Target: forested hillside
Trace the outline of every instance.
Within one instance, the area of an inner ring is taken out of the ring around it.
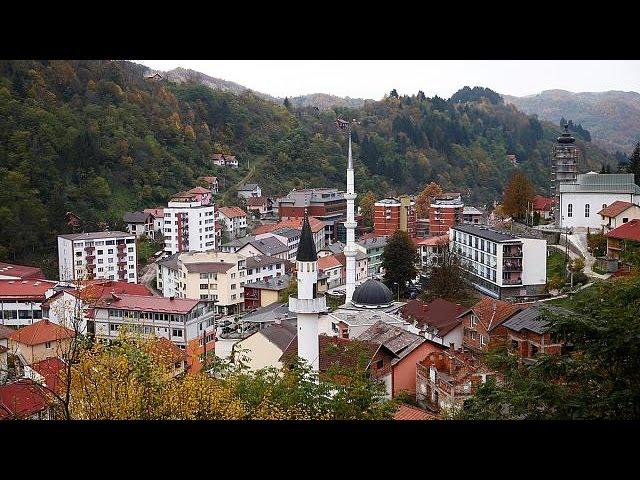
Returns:
[[[382,196],[392,191],[413,193],[433,179],[445,189],[459,191],[473,202],[487,203],[498,197],[512,168],[504,155],[513,154],[541,192],[546,190],[550,148],[559,128],[536,120],[499,101],[485,99],[477,90],[454,102],[419,95],[403,97],[392,95],[378,102],[368,101],[360,108],[319,111],[312,107],[288,109],[249,92],[239,94],[212,89],[198,83],[145,80],[145,67],[126,61],[1,61],[0,66],[0,259],[29,263],[42,263],[47,273],[55,275],[56,235],[67,232],[65,212],[71,211],[81,217],[87,230],[107,226],[118,228],[123,211],[165,204],[170,194],[194,185],[198,176],[206,174],[222,176],[227,187],[246,176],[260,183],[266,195],[275,195],[306,186],[343,186],[346,163],[346,136],[333,125],[336,116],[359,119],[354,135],[357,191],[371,190]],[[210,157],[215,150],[237,154],[242,168],[232,172],[210,165]],[[602,162],[614,164],[615,160],[592,145],[579,144],[586,149],[586,163],[581,170],[599,170]]]

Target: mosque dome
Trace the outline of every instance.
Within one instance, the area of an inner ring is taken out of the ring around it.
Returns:
[[[354,306],[366,308],[379,308],[389,306],[393,304],[393,294],[389,288],[381,282],[373,279],[369,279],[355,289],[352,298],[352,303]]]

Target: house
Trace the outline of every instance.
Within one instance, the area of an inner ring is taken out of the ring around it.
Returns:
[[[162,235],[164,228],[164,209],[160,207],[156,208],[148,208],[143,210],[144,213],[149,213],[153,218],[154,224],[153,229],[154,233],[153,238],[155,238],[155,232],[160,232]]]
[[[239,240],[242,242],[248,241],[241,247],[236,249],[236,253],[245,257],[249,257],[257,255],[266,255],[276,257],[286,261],[289,259],[290,248],[280,240],[274,236],[269,235],[258,239],[255,237],[248,237]]]
[[[137,253],[136,238],[133,234],[117,231],[105,231],[58,235],[59,277],[61,281],[69,281],[93,279],[103,279],[127,281],[131,283],[137,283]]]
[[[329,290],[343,284],[343,264],[337,259],[335,255],[330,255],[328,256],[320,257],[317,261],[319,272],[324,273],[329,277],[327,283]]]
[[[425,238],[414,238],[413,240],[419,255],[419,268],[422,270],[426,269],[431,266],[439,264],[441,255],[442,255],[444,249],[449,243],[449,234],[444,234],[446,235],[433,236]]]
[[[239,341],[233,346],[232,355],[235,362],[242,360],[246,363],[250,371],[255,371],[267,367],[273,367],[279,369],[282,367],[281,358],[286,349],[297,335],[296,320],[284,320],[276,319],[273,323],[263,328],[256,331],[244,339]]]
[[[21,379],[16,381],[0,386],[0,420],[49,420],[55,418],[55,402],[54,397],[39,384],[30,379]]]
[[[247,310],[266,306],[277,302],[281,292],[290,286],[292,278],[288,275],[281,275],[273,278],[266,278],[263,280],[254,280],[244,284],[244,309]],[[250,257],[247,261],[251,259]]]
[[[235,155],[226,154],[218,153],[212,153],[212,164],[219,166],[224,166],[234,168],[238,168],[238,161]]]
[[[246,208],[249,212],[253,212],[257,218],[262,219],[273,214],[273,202],[270,198],[262,196],[258,197],[250,197],[246,199]]]
[[[46,280],[0,280],[0,324],[16,327],[21,326],[28,325],[42,318],[42,303],[54,294],[58,282]]]
[[[532,206],[534,213],[540,214],[540,218],[547,219],[547,220],[551,218],[553,213],[553,207],[555,203],[555,199],[550,197],[546,197],[539,195],[535,195],[532,201]]]
[[[412,324],[415,329],[415,333],[418,333],[431,341],[447,347],[453,346],[454,350],[463,346],[463,332],[462,319],[459,317],[466,309],[459,304],[455,304],[441,298],[437,298],[428,303],[424,303],[417,299],[409,300],[400,310],[400,316],[406,321]]]
[[[368,277],[368,256],[363,251],[357,251],[355,259],[355,268],[356,274],[355,279],[357,284],[364,282]],[[346,283],[346,257],[342,251],[340,251],[332,255],[341,263],[343,268],[341,273],[342,273],[341,285]],[[319,259],[327,254],[323,255],[318,255]]]
[[[71,230],[71,233],[77,233],[81,230],[82,222],[81,218],[72,212],[69,211],[65,213],[64,217],[67,223],[67,227]]]
[[[220,238],[215,223],[217,219],[215,205],[211,204],[202,204],[202,195],[186,192],[182,192],[173,196],[164,210],[164,224],[163,231],[165,243],[165,251],[170,255],[179,252],[214,250],[220,243]]]
[[[640,206],[630,202],[620,201],[616,201],[598,212],[602,219],[602,231],[607,232],[629,221],[635,219],[640,219]]]
[[[367,255],[368,272],[367,276],[370,277],[384,273],[382,266],[382,254],[387,241],[386,237],[374,236],[365,239],[361,239],[355,244],[356,248]]]
[[[541,354],[560,354],[563,350],[563,343],[556,339],[547,331],[549,324],[548,317],[549,313],[564,316],[573,314],[563,308],[542,304],[531,306],[517,313],[501,324],[494,330],[496,338],[501,338],[522,358],[525,363],[534,363],[537,356]]]
[[[294,229],[301,233],[303,217],[293,217],[285,219],[273,224],[261,225],[255,228],[253,232],[256,237],[257,238],[266,233],[276,233],[276,231],[281,232],[283,228]],[[324,222],[313,217],[309,217],[309,220],[316,248],[316,251],[322,250],[326,244],[324,230],[325,226]]]
[[[478,359],[469,353],[456,350],[444,350],[433,352],[417,364],[416,373],[416,399],[418,403],[436,412],[445,409],[451,409],[460,408],[465,400],[474,394],[479,385],[495,374],[479,363]]]
[[[24,377],[32,380],[44,386],[57,394],[61,394],[65,387],[67,364],[58,357],[50,357],[31,364],[24,367]]]
[[[600,174],[593,172],[577,175],[576,183],[559,183],[560,198],[559,204],[561,228],[589,228],[593,230],[600,230],[602,225],[602,217],[596,213],[617,201],[621,201],[636,204],[640,203],[640,186],[634,184],[634,174]]]
[[[358,336],[356,340],[371,342],[379,345],[391,353],[392,357],[388,366],[390,373],[390,383],[387,387],[392,397],[396,397],[399,393],[404,392],[414,396],[416,392],[416,363],[431,353],[441,351],[444,347],[433,343],[422,337],[399,327],[382,321],[378,321]],[[383,368],[382,363],[379,368]]]
[[[126,225],[127,231],[138,238],[144,236],[153,238],[155,233],[155,217],[149,213],[142,211],[138,211],[134,212],[124,212],[123,220]]]
[[[193,195],[196,201],[200,201],[201,205],[207,206],[212,203],[212,191],[206,188],[198,186],[184,192],[187,194]]]
[[[45,276],[40,268],[0,262],[0,280],[44,280]]]
[[[518,234],[477,225],[461,224],[450,228],[450,248],[462,257],[462,268],[468,273],[469,281],[474,288],[486,295],[499,299],[512,298],[540,297],[545,295],[546,279],[547,239],[535,237],[531,234]]]
[[[15,331],[9,335],[9,351],[17,356],[22,365],[28,365],[50,357],[59,357],[65,360],[71,344],[71,340],[75,335],[75,331],[65,327],[54,323],[46,319],[42,319],[30,325],[25,326]]]
[[[633,219],[606,233],[605,236],[607,239],[607,257],[620,260],[622,253],[631,248],[638,248],[640,241],[640,219]]]
[[[439,418],[433,414],[415,406],[403,403],[399,405],[398,409],[394,415],[392,420],[408,420],[412,421],[429,420],[436,420]]]
[[[470,206],[464,206],[462,213],[462,220],[464,223],[479,224],[483,223],[483,217],[484,213],[476,207]]]
[[[165,337],[160,337],[151,340],[148,345],[149,353],[167,366],[171,376],[176,377],[186,372],[188,367],[188,356],[185,350],[182,349]]]
[[[204,183],[206,188],[214,195],[219,194],[219,185],[218,178],[214,176],[204,176],[198,178],[198,183]]]
[[[245,237],[247,225],[247,215],[242,209],[236,206],[229,207],[218,207],[216,219],[224,222],[225,230],[231,238],[236,238]]]
[[[254,197],[254,198],[261,197],[262,195],[261,189],[259,185],[254,183],[248,183],[237,188],[237,197],[247,199]]]
[[[525,308],[523,306],[485,297],[458,316],[462,319],[463,331],[463,337],[462,341],[464,349],[479,353],[485,350],[489,344],[496,328],[504,322]]]
[[[277,239],[288,247],[288,259],[294,262],[301,234],[301,230],[288,227],[282,227],[272,231],[255,235],[256,240],[260,240],[265,238],[272,237]]]

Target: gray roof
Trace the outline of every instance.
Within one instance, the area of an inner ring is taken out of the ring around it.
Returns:
[[[471,206],[464,206],[463,209],[463,214],[466,215],[481,215],[484,213],[483,212],[475,207]]]
[[[283,236],[289,239],[291,238],[300,237],[301,233],[301,230],[295,229],[288,227],[283,227],[275,230],[269,233],[276,234],[282,236]]]
[[[242,318],[242,322],[263,323],[269,323],[274,322],[276,318],[288,319],[297,318],[295,313],[290,311],[287,303],[276,303],[257,309],[255,312],[248,314]]]
[[[619,193],[640,194],[640,187],[634,184],[634,174],[604,174],[588,173],[577,175],[576,183],[562,183],[559,185],[561,193],[593,193],[604,192]]]
[[[257,189],[258,188],[258,184],[252,183],[248,183],[242,186],[237,189],[239,191],[252,191]]]
[[[452,227],[453,229],[486,239],[499,243],[506,242],[512,242],[517,241],[522,238],[538,238],[540,237],[535,237],[531,234],[515,234],[508,231],[503,231],[490,228],[483,226],[472,224],[459,224]]]
[[[374,238],[370,238],[356,242],[359,245],[368,249],[371,248],[383,247],[385,246],[387,242],[387,238],[385,237],[372,237]]]
[[[351,326],[374,325],[376,322],[381,321],[385,323],[398,324],[403,324],[405,323],[401,318],[384,312],[379,310],[345,310],[339,309],[329,314],[330,316]]]
[[[521,311],[506,321],[501,324],[505,327],[518,332],[525,329],[538,334],[543,334],[550,322],[546,320],[547,316],[547,312],[560,315],[569,315],[573,313],[563,308],[549,305],[533,305]]]
[[[258,240],[254,239],[247,243],[258,249],[258,250],[265,255],[275,255],[286,252],[289,250],[288,246],[283,244],[280,240],[274,237],[266,237]]]
[[[256,268],[256,267],[272,265],[282,263],[285,261],[283,259],[266,255],[256,255],[252,256],[246,258],[245,266],[249,269]]]
[[[157,264],[160,265],[164,266],[172,270],[177,270],[178,268],[177,261],[178,263],[178,258],[180,254],[180,252],[178,252],[173,254],[158,261]]]
[[[184,266],[189,273],[225,273],[236,265],[232,263],[220,262],[194,262],[192,263],[183,263]]]
[[[268,279],[250,282],[245,283],[244,287],[256,288],[268,290],[280,291],[286,289],[290,285],[291,281],[291,277],[288,275],[282,275],[277,277],[273,277]]]
[[[123,219],[125,223],[146,223],[151,215],[152,214],[140,211],[134,212],[124,212]]]
[[[71,240],[90,240],[106,238],[134,238],[134,235],[125,232],[119,231],[103,231],[101,232],[92,232],[72,234],[68,234],[58,235],[60,237]]]
[[[278,324],[270,325],[257,332],[265,336],[269,341],[278,347],[283,352],[291,342],[296,335],[297,329],[296,321],[286,321],[286,320]]]
[[[255,240],[255,236],[245,236],[245,237],[234,239],[226,243],[221,245],[221,246],[228,247],[237,247],[239,248],[244,246],[248,243],[254,240]]]
[[[339,241],[337,241],[327,246],[326,249],[330,250],[333,253],[341,253],[343,252],[346,245],[343,243]]]
[[[357,337],[358,340],[363,340],[372,342],[383,346],[393,353],[397,358],[391,363],[396,363],[414,350],[426,341],[424,337],[410,332],[399,327],[380,321],[370,327]]]

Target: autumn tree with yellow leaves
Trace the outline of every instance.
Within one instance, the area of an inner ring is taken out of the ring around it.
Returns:
[[[431,182],[420,192],[416,198],[416,209],[418,218],[428,218],[429,212],[429,208],[432,198],[443,193],[442,189],[436,182]]]

